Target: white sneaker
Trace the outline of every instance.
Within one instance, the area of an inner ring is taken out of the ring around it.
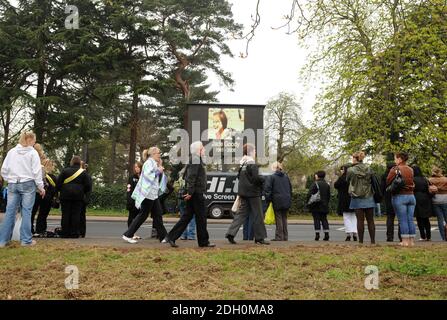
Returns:
[[[21,244],[21,246],[25,247],[29,246],[33,246],[37,244],[38,243],[34,240],[32,240],[32,242],[28,244]]]
[[[123,234],[122,239],[128,242],[128,243],[135,244],[139,242],[131,238],[129,238],[124,235]]]
[[[165,238],[160,242],[163,243],[167,243],[168,242],[166,238]]]

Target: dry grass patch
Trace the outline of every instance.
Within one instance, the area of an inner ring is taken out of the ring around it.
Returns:
[[[53,242],[31,248],[23,248],[15,246],[0,250],[0,299],[447,299],[447,246],[440,244],[410,249],[386,246],[360,247],[339,245],[317,246],[296,246],[284,248],[253,248],[233,250],[225,249],[204,250],[198,249],[137,249],[90,247]],[[380,269],[380,290],[369,291],[364,288],[365,267],[369,265],[375,265]],[[66,290],[64,282],[67,275],[64,271],[67,265],[74,265],[78,267],[80,274],[79,290]]]

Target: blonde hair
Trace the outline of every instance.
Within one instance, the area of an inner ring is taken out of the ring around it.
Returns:
[[[432,169],[432,176],[437,177],[442,177],[443,175],[443,170],[440,168],[436,166],[433,166]]]
[[[32,139],[36,140],[36,136],[33,131],[22,131],[20,135],[19,142],[22,146],[28,146],[27,140]]]
[[[281,163],[277,161],[275,162],[271,165],[271,170],[273,171],[277,171],[279,169],[281,171],[283,171],[283,168],[282,163]]]
[[[37,143],[34,145],[34,149],[37,151],[42,164],[43,164],[43,163],[46,158],[46,156],[44,152],[41,144]]]
[[[42,164],[44,169],[45,173],[52,173],[54,170],[54,163],[53,161],[49,159],[45,159]]]
[[[149,157],[149,151],[150,150],[146,149],[143,151],[142,158],[143,162],[145,162]]]
[[[159,151],[161,150],[157,147],[155,146],[148,149],[148,154],[150,157],[154,155],[154,154],[157,150]]]
[[[358,162],[362,162],[363,161],[365,157],[365,153],[363,151],[359,151],[352,154],[352,157],[356,159]]]

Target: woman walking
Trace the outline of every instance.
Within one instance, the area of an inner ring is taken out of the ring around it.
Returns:
[[[350,209],[351,198],[348,191],[349,187],[349,183],[347,181],[347,171],[349,167],[348,165],[345,165],[340,168],[341,175],[337,180],[334,185],[338,192],[337,196],[338,198],[338,202],[337,213],[343,216],[346,237],[345,241],[351,241],[352,236],[353,241],[357,241],[357,221],[354,209]]]
[[[447,223],[447,177],[444,176],[442,170],[438,167],[434,166],[432,170],[432,176],[429,180],[431,184],[435,187],[434,196],[432,200],[434,213],[437,215],[438,226],[442,240],[447,240],[447,234],[446,236],[445,226]]]
[[[139,211],[135,206],[135,200],[131,197],[134,190],[140,178],[141,173],[143,165],[140,161],[137,161],[134,165],[133,170],[133,174],[129,177],[127,187],[127,209],[129,213],[127,223],[127,224],[129,228],[132,222],[135,218],[138,215]],[[136,240],[141,239],[140,237],[136,236],[132,237]]]
[[[151,147],[148,152],[149,157],[142,167],[142,172],[139,180],[131,197],[135,200],[135,207],[140,210],[137,216],[133,220],[128,229],[122,236],[122,239],[132,244],[139,242],[133,238],[136,232],[146,220],[151,212],[154,227],[157,231],[157,235],[160,242],[164,239],[167,233],[163,223],[161,206],[159,201],[160,189],[160,177],[163,173],[164,169],[161,165],[161,153],[159,148],[155,147]]]
[[[272,164],[273,175],[267,180],[265,191],[266,204],[267,203],[271,202],[273,206],[275,216],[276,226],[275,237],[272,241],[288,241],[287,213],[291,206],[292,194],[292,188],[289,177],[283,172],[282,163],[276,162]]]
[[[253,218],[253,224],[255,243],[265,245],[271,244],[265,240],[267,233],[265,226],[263,217],[261,196],[264,180],[259,174],[259,168],[255,161],[256,151],[255,146],[251,144],[245,144],[243,147],[243,157],[240,163],[238,187],[238,194],[240,198],[240,206],[225,236],[231,244],[236,244],[234,239],[239,229],[244,223],[250,214]]]
[[[424,177],[421,169],[417,165],[412,167],[414,174],[414,185],[415,183],[414,193],[416,200],[415,214],[417,222],[418,227],[420,232],[420,241],[431,241],[431,228],[430,219],[433,210],[432,205],[432,196],[429,191],[429,181]]]
[[[34,133],[29,131],[21,133],[18,145],[8,152],[1,169],[1,175],[8,183],[8,198],[5,216],[0,229],[0,248],[5,247],[11,240],[14,227],[17,210],[20,210],[22,217],[22,223],[20,229],[20,239],[22,246],[27,246],[36,244],[36,240],[32,240],[31,223],[31,212],[34,204],[36,189],[39,191],[41,197],[45,196],[44,184],[42,178],[42,168],[38,153],[33,147],[36,141],[36,137]]]
[[[325,171],[318,171],[315,175],[315,182],[310,186],[309,191],[307,195],[307,199],[306,203],[308,203],[311,197],[319,192],[320,194],[320,200],[309,205],[308,205],[313,217],[314,221],[315,237],[315,241],[319,241],[320,235],[321,227],[323,227],[323,231],[325,235],[323,239],[325,241],[329,241],[329,224],[327,218],[329,212],[330,190],[330,186],[325,180],[326,175]]]
[[[387,186],[391,185],[396,176],[400,175],[404,181],[404,185],[400,188],[394,191],[392,198],[392,203],[398,219],[400,227],[402,240],[401,245],[406,247],[410,246],[414,246],[414,239],[416,235],[416,231],[414,221],[414,214],[416,203],[416,199],[414,195],[414,176],[413,169],[406,164],[408,158],[408,154],[403,152],[399,152],[394,155],[396,165],[390,172],[387,178]]]
[[[365,156],[364,152],[359,151],[352,155],[352,161],[353,165],[347,170],[347,180],[349,184],[349,195],[351,196],[350,209],[354,209],[357,220],[357,230],[360,244],[363,244],[364,238],[364,222],[366,217],[371,241],[371,244],[375,244],[375,232],[374,213],[374,209],[376,206],[372,189],[372,184],[371,180],[373,173],[369,166],[363,163]]]

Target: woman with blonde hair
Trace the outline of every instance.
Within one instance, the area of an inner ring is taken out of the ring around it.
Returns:
[[[5,216],[0,231],[0,248],[6,246],[11,239],[15,223],[17,209],[20,209],[22,217],[22,223],[20,229],[20,239],[22,246],[34,245],[36,242],[32,240],[31,225],[31,212],[34,204],[36,189],[38,189],[42,197],[46,196],[42,176],[42,169],[38,153],[33,147],[36,141],[36,135],[31,131],[25,131],[21,133],[18,145],[10,150],[3,162],[1,170],[1,175],[8,183],[8,201]]]
[[[35,236],[41,237],[44,236],[47,230],[47,218],[51,209],[53,205],[53,200],[56,194],[56,185],[57,177],[53,173],[54,169],[54,165],[53,161],[49,159],[45,159],[43,162],[43,169],[45,173],[45,188],[46,192],[45,197],[41,200],[40,204],[36,223]]]
[[[44,163],[47,159],[47,158],[44,152],[42,145],[38,143],[35,143],[33,147],[37,152],[39,156],[42,168],[42,178],[44,183],[45,191],[47,188],[47,183],[48,183],[45,177]],[[36,214],[39,210],[41,203],[41,201],[44,199],[40,196],[39,192],[36,192],[35,200],[34,205],[32,210],[31,221],[32,234],[38,236],[38,232],[35,232],[34,225],[35,218]]]
[[[122,235],[122,239],[132,244],[139,242],[134,239],[135,234],[148,217],[150,212],[152,215],[154,226],[157,230],[157,235],[161,243],[161,241],[166,237],[167,232],[163,224],[162,211],[159,199],[160,191],[160,178],[163,174],[164,169],[161,165],[161,153],[159,148],[155,147],[151,147],[148,152],[149,153],[149,157],[143,166],[140,178],[132,194],[132,197],[135,201],[135,206],[139,211],[138,215],[133,220],[126,232]]]

